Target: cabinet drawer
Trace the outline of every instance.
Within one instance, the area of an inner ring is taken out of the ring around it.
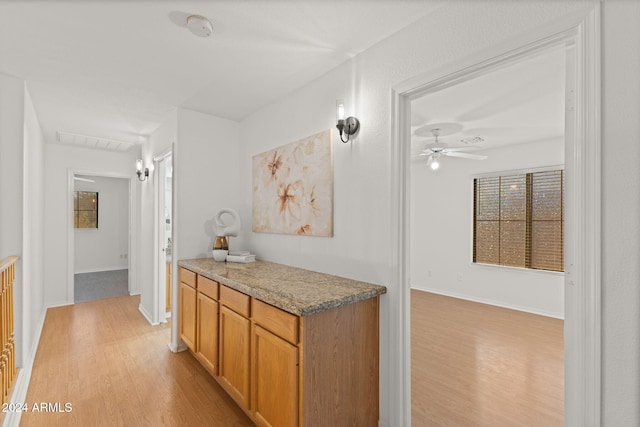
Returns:
[[[252,301],[252,318],[254,322],[291,343],[297,346],[298,340],[298,317],[282,310],[253,298]]]
[[[189,286],[195,289],[196,287],[196,273],[192,272],[191,271],[181,267],[180,269],[179,276],[179,280]]]
[[[218,300],[218,283],[212,280],[198,274],[197,279],[197,288],[200,293],[202,293],[215,300]]]
[[[220,285],[220,303],[232,309],[238,313],[248,318],[250,314],[250,297],[247,295],[223,285]]]

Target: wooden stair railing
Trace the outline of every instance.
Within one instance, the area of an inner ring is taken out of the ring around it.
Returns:
[[[18,256],[10,256],[0,262],[0,366],[1,388],[1,403],[6,403],[15,380],[17,372],[15,357],[14,326],[14,307],[13,288],[15,276],[15,265],[18,260]]]

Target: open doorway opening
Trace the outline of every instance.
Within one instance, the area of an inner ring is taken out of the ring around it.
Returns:
[[[155,193],[156,243],[156,290],[153,294],[157,295],[156,307],[158,322],[165,322],[171,317],[172,295],[172,285],[174,273],[173,268],[173,195],[173,158],[170,150],[154,159],[158,180],[154,189]]]
[[[129,243],[130,239],[129,212],[130,195],[128,179],[104,176],[73,174],[73,222],[74,260],[73,303],[129,295],[130,291],[129,278]]]
[[[412,147],[410,181],[410,250],[412,357],[412,422],[416,425],[496,426],[514,424],[564,426],[564,308],[563,181],[565,146],[565,107],[568,47],[562,43],[468,80],[429,93],[411,101],[412,127]]]

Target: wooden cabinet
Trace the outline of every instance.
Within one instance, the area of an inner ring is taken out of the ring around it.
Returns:
[[[300,393],[300,427],[330,426],[377,426],[379,415],[379,297],[374,297],[301,318],[300,359],[301,388]]]
[[[190,350],[195,351],[197,340],[196,335],[197,327],[196,308],[197,304],[196,283],[196,274],[181,267],[180,272],[180,334],[181,338]]]
[[[249,319],[241,315],[224,305],[220,306],[220,354],[219,377],[221,383],[237,402],[246,408],[249,407],[250,392],[249,388],[250,370],[250,323]]]
[[[218,302],[205,294],[199,291],[197,295],[197,347],[196,355],[202,363],[212,374],[217,375],[218,371],[218,330],[219,326],[218,317],[219,306]]]
[[[298,383],[299,379],[298,366],[298,348],[292,344],[254,323],[252,327],[252,376],[251,387],[252,391],[251,412],[255,419],[261,426],[270,427],[294,427],[298,425]]]
[[[180,276],[181,316],[181,336],[196,357],[256,424],[266,427],[372,426],[378,425],[379,409],[379,297],[377,296],[305,316],[296,316],[229,287],[188,271],[181,268]]]
[[[256,421],[262,426],[275,427],[298,426],[298,420],[299,397],[298,330],[299,324],[298,317],[256,299],[252,299],[252,330],[251,363],[252,372],[251,387],[252,392],[251,405],[251,412]]]

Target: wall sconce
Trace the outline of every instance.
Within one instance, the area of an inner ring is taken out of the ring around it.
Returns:
[[[136,162],[136,173],[138,177],[139,181],[144,181],[148,178],[149,174],[149,168],[144,167],[144,171],[143,168],[143,163],[142,159],[137,159]],[[144,175],[144,178],[141,178],[142,175]]]
[[[345,119],[345,115],[344,100],[340,99],[336,101],[337,115],[337,124],[336,126],[339,131],[341,141],[345,143],[349,141],[349,136],[354,134],[358,132],[360,126],[359,121],[356,117],[351,116]],[[347,134],[346,141],[343,137],[343,134]]]

